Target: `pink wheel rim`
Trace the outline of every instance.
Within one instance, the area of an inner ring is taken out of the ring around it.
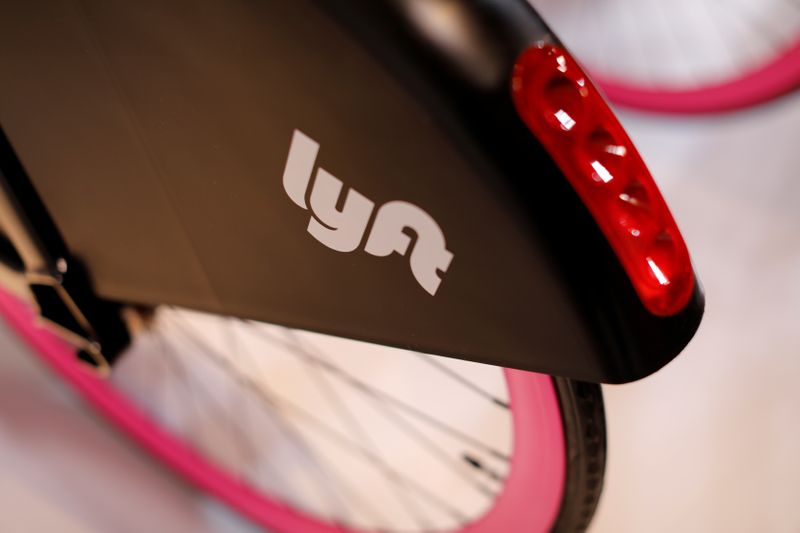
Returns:
[[[77,389],[85,399],[149,452],[199,487],[221,499],[258,524],[277,531],[329,533],[351,531],[299,512],[287,505],[249,487],[192,450],[190,446],[165,431],[106,382],[92,376],[79,366],[70,347],[49,331],[37,326],[34,312],[22,301],[0,289],[0,314],[34,352]],[[502,491],[486,514],[463,528],[462,532],[547,531],[555,521],[561,504],[566,472],[565,446],[558,398],[552,379],[545,375],[506,369],[505,374],[509,391],[514,426],[513,449],[526,451],[512,454],[510,472]]]
[[[622,105],[660,112],[689,114],[718,112],[751,106],[781,95],[800,85],[800,39],[783,51],[777,59],[734,80],[690,90],[650,89],[629,84],[617,79],[603,77],[602,74],[592,76],[603,89],[611,101]]]

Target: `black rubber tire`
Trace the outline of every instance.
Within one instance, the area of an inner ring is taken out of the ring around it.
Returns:
[[[554,381],[560,402],[565,436],[567,464],[565,489],[561,509],[552,531],[567,532],[583,531],[587,529],[597,507],[602,492],[606,455],[606,431],[604,409],[601,389],[598,384],[583,382],[555,377]]]

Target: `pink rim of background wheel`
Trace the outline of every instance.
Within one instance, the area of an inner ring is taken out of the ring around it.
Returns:
[[[53,333],[37,325],[35,313],[28,304],[0,290],[0,314],[25,342],[63,378],[74,386],[84,398],[144,448],[199,487],[216,496],[258,524],[278,531],[331,533],[349,531],[341,527],[304,514],[245,485],[192,450],[189,445],[166,432],[108,383],[95,377],[80,367],[72,349]],[[486,514],[463,528],[462,532],[547,531],[554,522],[559,511],[565,481],[566,457],[562,423],[558,398],[552,378],[545,375],[506,369],[505,374],[508,387],[514,426],[513,450],[524,450],[524,453],[512,453],[510,471],[502,491]]]
[[[605,78],[600,74],[592,74],[593,79],[599,84],[612,102],[622,105],[641,109],[669,113],[695,114],[727,111],[755,105],[788,92],[800,86],[800,40],[797,40],[773,61],[738,78],[721,83],[690,90],[655,89],[635,86],[613,78]]]

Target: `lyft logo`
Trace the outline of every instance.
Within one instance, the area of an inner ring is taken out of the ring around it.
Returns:
[[[368,228],[375,206],[374,202],[351,187],[347,189],[341,210],[337,209],[337,204],[343,192],[343,182],[323,168],[318,168],[312,183],[316,158],[320,147],[318,143],[300,131],[295,129],[283,177],[283,186],[290,199],[300,207],[312,212],[307,229],[310,234],[328,248],[341,252],[352,252],[359,248],[364,236],[368,232],[364,250],[369,254],[381,257],[390,256],[394,251],[403,256],[408,255],[411,271],[420,286],[430,294],[435,295],[442,280],[440,273],[446,272],[453,258],[453,253],[447,250],[444,234],[434,219],[422,209],[406,201],[389,201],[378,208],[371,226]],[[417,237],[412,248],[412,240],[405,230],[411,230]]]

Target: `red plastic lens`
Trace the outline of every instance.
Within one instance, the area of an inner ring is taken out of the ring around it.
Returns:
[[[550,45],[533,46],[522,54],[515,65],[512,83],[513,99],[518,112],[527,126],[549,152],[589,210],[615,252],[645,307],[654,314],[661,316],[675,315],[687,305],[693,291],[694,277],[688,251],[673,218],[652,177],[626,133],[600,94],[577,64],[564,49]]]

